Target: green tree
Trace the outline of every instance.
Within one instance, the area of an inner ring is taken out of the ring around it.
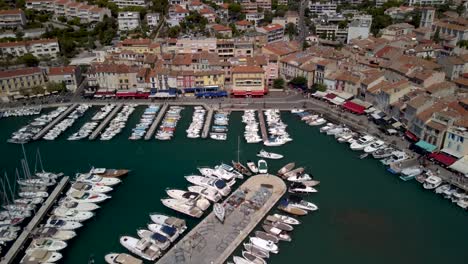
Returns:
[[[468,40],[462,40],[458,42],[457,45],[459,47],[463,48],[468,49]]]
[[[39,65],[39,59],[32,54],[30,53],[28,53],[22,56],[23,57],[18,58],[18,61],[23,64],[24,64],[29,67],[35,67]]]
[[[176,26],[169,28],[168,33],[168,37],[173,38],[177,38],[179,35],[181,31],[181,30],[180,26]]]
[[[284,79],[280,78],[276,79],[273,82],[273,87],[277,89],[283,89],[285,84],[285,83]]]
[[[59,19],[57,20],[63,23],[65,23],[67,20],[68,19],[64,16],[60,16],[56,19]]]
[[[242,6],[238,3],[230,3],[228,7],[229,14],[232,19],[238,19],[242,11]]]
[[[31,88],[32,95],[33,94],[44,94],[45,90],[45,88],[41,86],[35,86]]]
[[[312,92],[318,91],[325,92],[327,90],[327,86],[321,83],[316,83],[312,85]]]
[[[292,37],[298,34],[297,28],[296,27],[294,23],[288,23],[285,28],[285,35],[286,33],[289,37],[289,39],[290,39],[294,38]]]
[[[306,78],[302,76],[299,76],[294,78],[288,83],[290,84],[297,87],[306,87],[307,85],[307,80]]]
[[[437,43],[439,43],[441,41],[440,32],[440,28],[437,28],[432,38],[433,41]]]
[[[66,88],[65,83],[61,82],[62,83],[52,82],[48,82],[46,85],[46,90],[50,93],[55,91],[62,92],[66,90]]]
[[[302,47],[303,51],[307,49],[311,46],[307,40],[304,40],[302,44]]]

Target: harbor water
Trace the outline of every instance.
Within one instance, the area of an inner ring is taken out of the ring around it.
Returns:
[[[396,176],[386,172],[385,167],[371,158],[359,159],[360,153],[351,151],[347,145],[336,142],[334,138],[320,133],[317,127],[309,127],[290,113],[282,112],[282,118],[288,125],[287,130],[294,140],[284,146],[267,149],[285,155],[284,159],[277,161],[268,161],[270,172],[274,172],[287,163],[293,161],[299,166],[305,166],[307,172],[321,182],[318,193],[310,195],[305,199],[318,205],[320,210],[300,218],[303,223],[292,232],[293,242],[280,242],[280,253],[271,257],[268,262],[274,264],[299,263],[414,263],[465,263],[468,259],[468,213],[459,207],[431,191],[424,190],[417,181],[403,182]],[[109,141],[66,141],[67,137],[78,130],[99,108],[94,106],[68,130],[55,141],[40,140],[25,145],[31,169],[35,168],[35,153],[39,147],[45,169],[57,172],[62,171],[71,176],[78,172],[88,171],[91,167],[126,168],[132,171],[110,194],[112,198],[102,204],[95,217],[84,223],[84,227],[77,230],[78,236],[69,242],[67,248],[60,252],[65,256],[61,263],[72,264],[83,264],[93,257],[96,263],[104,263],[104,255],[111,252],[129,252],[119,244],[119,236],[124,235],[136,236],[136,229],[144,227],[149,223],[149,213],[156,212],[173,215],[188,220],[189,228],[194,226],[198,221],[179,214],[163,206],[159,200],[166,197],[165,188],[185,189],[188,184],[183,176],[197,172],[197,166],[213,166],[222,161],[229,163],[237,158],[238,137],[240,137],[240,161],[257,160],[255,155],[263,146],[259,144],[246,144],[243,138],[244,126],[241,122],[241,112],[235,112],[230,115],[228,138],[225,142],[208,139],[187,139],[185,131],[190,124],[193,110],[189,107],[184,109],[173,140],[169,141],[148,140],[133,141],[127,140],[145,108],[141,106],[134,111],[122,133]],[[19,168],[22,155],[21,146],[5,142],[13,132],[26,124],[35,117],[12,117],[0,120],[0,168],[13,177],[15,168]]]

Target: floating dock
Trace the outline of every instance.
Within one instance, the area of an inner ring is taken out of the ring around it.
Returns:
[[[208,111],[207,117],[206,117],[204,126],[202,132],[202,138],[207,138],[209,134],[209,129],[210,131],[211,124],[213,117],[214,110],[211,108],[209,108]]]
[[[169,106],[168,104],[164,104],[159,111],[159,112],[157,116],[147,132],[144,138],[146,140],[150,140],[154,134],[160,122],[164,116],[166,111]]]
[[[48,198],[42,206],[36,213],[27,226],[23,230],[16,240],[0,263],[2,264],[17,263],[19,262],[13,262],[17,257],[18,253],[23,250],[23,247],[28,240],[31,233],[37,226],[39,224],[60,195],[67,184],[69,180],[69,176],[64,176],[60,181],[55,188]]]
[[[48,124],[40,131],[33,137],[33,140],[37,140],[41,138],[51,129],[61,121],[73,111],[78,105],[79,104],[73,104],[66,110],[57,117],[51,122]]]
[[[109,123],[114,117],[121,109],[123,106],[123,104],[117,104],[116,106],[108,115],[104,120],[96,129],[90,136],[89,139],[92,140],[96,139],[97,137],[101,132]]]
[[[261,130],[261,134],[263,141],[264,142],[268,141],[268,136],[266,127],[265,120],[263,112],[263,110],[257,110],[258,114],[260,127]]]
[[[219,264],[224,263],[234,251],[259,223],[284,194],[287,188],[283,180],[276,176],[263,174],[255,176],[249,178],[234,192],[223,202],[226,209],[226,216],[223,224],[221,223],[212,212],[204,219],[165,254],[157,263],[160,264],[191,264],[196,263]],[[236,202],[236,206],[229,205]],[[229,204],[225,201],[231,200]]]

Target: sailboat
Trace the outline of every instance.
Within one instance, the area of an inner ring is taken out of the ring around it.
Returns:
[[[225,214],[225,209],[223,205],[219,203],[215,203],[213,207],[213,211],[215,215],[222,224],[224,222]]]
[[[237,162],[233,161],[232,162],[234,168],[241,173],[247,176],[251,176],[252,174],[247,167],[246,167],[241,163],[240,162],[240,139],[238,136],[238,140],[237,157]]]

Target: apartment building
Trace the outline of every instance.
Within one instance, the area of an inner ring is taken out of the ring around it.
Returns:
[[[57,39],[40,39],[36,40],[13,42],[8,42],[0,43],[0,56],[4,57],[8,55],[15,57],[23,56],[28,53],[30,53],[37,57],[51,57],[56,58],[60,51],[59,45]]]
[[[417,5],[422,6],[428,6],[441,5],[446,3],[446,0],[408,0],[407,2],[409,6],[413,6]]]
[[[349,24],[348,29],[347,41],[348,45],[353,39],[365,39],[369,37],[370,30],[372,22],[372,16],[368,15],[363,15],[361,16],[356,16],[352,19],[354,20]]]
[[[266,26],[257,28],[257,32],[263,33],[267,35],[267,43],[270,43],[279,41],[283,40],[284,36],[284,27],[278,24],[271,24]]]
[[[341,42],[345,42],[348,36],[348,32],[347,29],[340,29],[338,25],[332,25],[334,24],[327,25],[323,25],[320,24],[316,25],[316,33],[320,38],[325,39],[332,40],[336,40]]]
[[[234,96],[264,96],[267,92],[265,81],[265,75],[264,71],[261,67],[257,66],[237,66],[232,68],[232,91],[231,91]]]
[[[50,82],[60,83],[64,83],[66,87],[69,91],[75,91],[78,87],[79,86],[82,79],[82,75],[81,72],[80,67],[76,66],[60,66],[58,67],[50,67],[47,74],[49,83]]]
[[[20,9],[15,9],[11,10],[0,10],[0,28],[12,28],[25,26],[27,22],[24,12]]]
[[[146,13],[145,19],[147,23],[147,25],[151,27],[155,27],[159,24],[160,20],[160,14],[158,13],[148,13],[147,15]]]
[[[180,5],[172,5],[171,7],[170,5],[168,16],[169,14],[169,20],[168,18],[167,23],[171,26],[178,26],[181,21],[189,14],[189,11]]]
[[[146,7],[148,4],[146,0],[110,0],[114,3],[120,8],[131,7]]]
[[[7,96],[15,95],[19,95],[21,90],[28,90],[36,86],[43,86],[46,81],[45,75],[41,69],[37,67],[27,68],[11,70],[0,71],[0,95]]]
[[[97,87],[103,89],[112,89],[116,90],[129,89],[135,89],[138,87],[137,80],[137,75],[139,71],[140,67],[135,67],[122,64],[97,64],[92,66],[89,70],[87,74],[88,85],[91,87]]]
[[[69,19],[78,18],[83,22],[87,23],[94,22],[99,22],[103,20],[105,16],[111,17],[111,13],[109,9],[105,8],[101,8],[95,5],[88,5],[81,2],[77,2],[69,0],[26,0],[26,8],[35,10],[40,11],[45,11],[53,13],[57,17],[61,16],[65,17]]]
[[[316,15],[322,15],[326,14],[327,15],[334,14],[336,13],[337,5],[336,3],[328,2],[323,2],[325,3],[319,2],[310,2],[309,7],[310,13]]]
[[[460,41],[464,40],[468,40],[468,19],[460,17],[456,19],[447,19],[435,21],[432,26],[432,30],[433,34],[439,31],[439,36],[444,39],[448,39],[451,44],[456,45]]]
[[[135,29],[139,27],[140,25],[140,16],[139,12],[132,12],[128,11],[130,12],[119,12],[118,15],[118,30],[121,31],[130,31]]]
[[[448,127],[446,132],[444,141],[442,151],[458,158],[468,155],[468,131],[466,127],[461,126],[455,126],[453,125]]]

